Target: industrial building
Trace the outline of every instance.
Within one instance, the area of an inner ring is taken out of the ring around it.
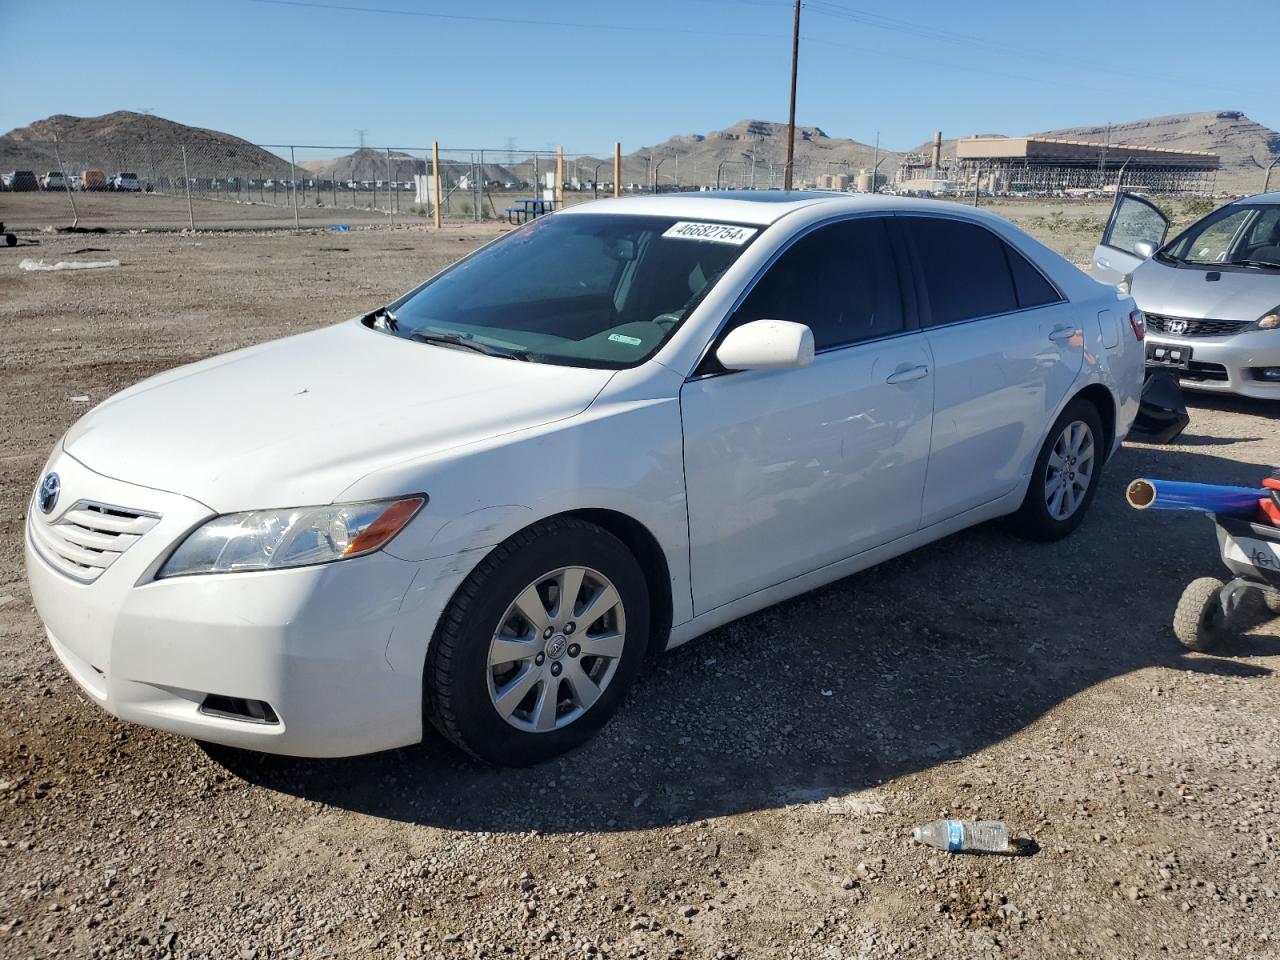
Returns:
[[[1220,161],[1219,155],[1208,152],[1039,137],[982,136],[957,139],[955,157],[941,156],[941,133],[935,133],[931,153],[907,155],[900,165],[896,184],[899,192],[960,193],[977,189],[996,194],[1035,194],[1084,191],[1113,191],[1123,176],[1123,188],[1163,194],[1211,193]]]

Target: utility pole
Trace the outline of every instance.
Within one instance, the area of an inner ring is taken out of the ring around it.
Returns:
[[[790,99],[786,164],[784,172],[784,190],[792,190],[793,173],[795,126],[795,113],[800,23],[801,0],[795,0],[793,34],[793,45],[791,67]]]
[[[363,150],[365,146],[365,136],[367,132],[367,128],[363,129],[358,128],[354,130],[357,135],[359,143],[359,148]]]
[[[879,131],[876,131],[875,148],[871,182],[871,193],[877,193],[877,184],[876,180],[878,167],[880,162],[878,145],[880,136]]]

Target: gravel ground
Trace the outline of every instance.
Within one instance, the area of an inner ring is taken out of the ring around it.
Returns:
[[[1137,515],[1122,504],[1123,484],[1138,474],[1253,485],[1280,457],[1276,408],[1222,399],[1195,400],[1192,426],[1175,448],[1128,445],[1109,466],[1092,514],[1073,538],[1055,545],[1030,545],[984,525],[724,628],[653,661],[616,719],[594,743],[562,760],[522,772],[479,768],[432,739],[418,747],[345,761],[299,761],[218,750],[115,721],[81,698],[46,646],[20,567],[23,510],[48,448],[87,406],[151,373],[225,350],[330,322],[383,302],[497,230],[401,228],[330,234],[48,237],[38,255],[57,260],[84,246],[106,247],[122,268],[71,274],[19,274],[20,250],[0,250],[0,957],[708,957],[1280,957],[1280,622],[1253,615],[1246,633],[1213,656],[1181,653],[1168,626],[1179,591],[1192,577],[1222,573],[1210,524],[1194,515]],[[1024,858],[946,856],[911,844],[910,827],[946,815],[1002,819],[1035,838],[1040,851]]]

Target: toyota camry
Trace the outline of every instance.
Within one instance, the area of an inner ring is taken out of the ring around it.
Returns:
[[[969,207],[881,196],[759,191],[601,200],[540,218],[488,244],[393,302],[339,324],[174,369],[126,389],[89,412],[56,444],[32,496],[25,531],[28,578],[53,651],[87,696],[116,717],[198,739],[293,756],[349,755],[416,743],[430,727],[476,757],[498,764],[530,764],[581,744],[615,712],[650,656],[754,611],[975,524],[1005,515],[1021,534],[1049,542],[1073,532],[1090,508],[1105,464],[1133,423],[1143,378],[1143,318],[1129,298],[1097,282],[1004,220]]]

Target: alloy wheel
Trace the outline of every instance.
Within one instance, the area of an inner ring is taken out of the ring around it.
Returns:
[[[1055,443],[1047,462],[1044,486],[1045,502],[1050,516],[1059,521],[1066,521],[1077,511],[1084,499],[1091,483],[1095,462],[1095,445],[1092,431],[1087,423],[1077,420],[1066,425]]]
[[[618,589],[603,574],[587,567],[571,566],[550,571],[527,586],[508,607],[491,640],[488,658],[488,687],[492,705],[508,724],[526,732],[548,732],[564,728],[582,716],[596,702],[615,676],[625,645],[625,612]]]

